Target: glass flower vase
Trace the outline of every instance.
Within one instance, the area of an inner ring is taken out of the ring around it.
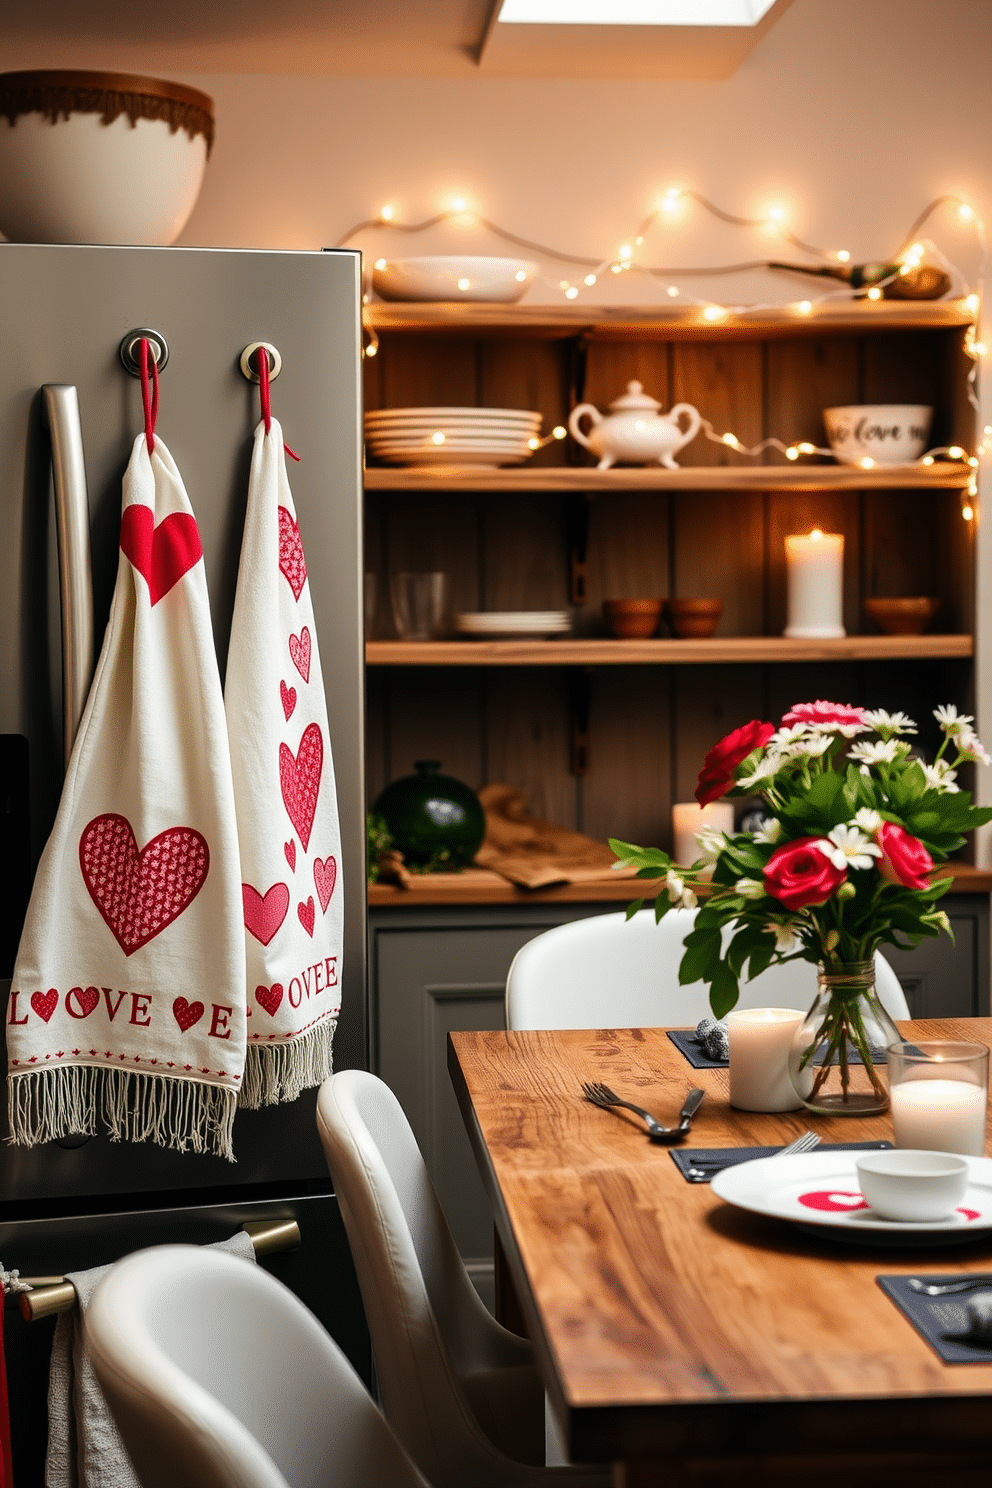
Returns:
[[[820,1114],[862,1116],[884,1112],[889,1106],[888,1086],[878,1070],[885,1063],[887,1047],[899,1041],[899,1033],[877,996],[873,961],[847,963],[829,971],[821,964],[818,969],[818,993],[810,1011],[794,1036],[790,1053],[789,1072],[794,1088],[807,1109]]]

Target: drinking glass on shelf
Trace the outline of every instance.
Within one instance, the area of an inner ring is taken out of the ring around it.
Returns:
[[[450,599],[451,581],[448,572],[397,572],[390,577],[390,589],[394,624],[400,640],[423,641],[441,638],[451,630]]]
[[[984,1154],[988,1084],[989,1048],[978,1043],[939,1040],[895,1043],[887,1051],[891,1109],[896,1147],[932,1150],[979,1156]]]
[[[367,641],[373,638],[378,609],[378,595],[376,575],[374,572],[365,572],[363,584],[364,618],[364,639]]]

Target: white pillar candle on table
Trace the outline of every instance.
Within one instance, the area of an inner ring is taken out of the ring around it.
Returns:
[[[844,539],[842,534],[831,534],[815,529],[808,535],[790,535],[785,537],[787,577],[787,625],[784,633],[787,637],[836,638],[846,634],[843,622],[843,563]]]
[[[791,1082],[788,1070],[790,1048],[795,1033],[806,1017],[801,1010],[778,1008],[737,1009],[728,1013],[730,1104],[738,1109],[761,1112],[773,1112],[800,1109],[802,1103]]]
[[[701,851],[695,835],[704,824],[729,834],[734,830],[734,811],[732,803],[716,801],[703,806],[695,802],[675,803],[672,808],[673,844],[673,862],[688,868],[699,856]]]
[[[896,1146],[900,1148],[932,1150],[979,1156],[984,1154],[987,1098],[984,1086],[963,1080],[919,1078],[891,1085],[890,1098]]]

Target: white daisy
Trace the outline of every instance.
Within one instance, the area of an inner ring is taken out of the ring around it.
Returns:
[[[952,737],[966,730],[968,726],[974,722],[974,717],[970,715],[959,714],[955,705],[944,705],[933,710],[933,716],[947,736]]]
[[[789,748],[788,758],[816,758],[825,753],[832,746],[833,738],[829,733],[823,733],[797,741]]]
[[[776,915],[769,918],[770,922],[764,926],[764,932],[775,936],[775,951],[785,956],[802,949],[802,940],[796,932],[803,922],[799,916]]]
[[[885,738],[900,734],[915,734],[918,726],[903,712],[890,713],[883,709],[865,710],[864,717],[865,723]]]
[[[853,819],[852,825],[860,829],[870,836],[876,832],[881,824],[882,818],[876,810],[866,807],[858,810]]]
[[[763,881],[750,878],[741,878],[736,882],[735,892],[748,900],[757,900],[766,896],[766,891]]]
[[[961,730],[956,742],[961,758],[970,761],[979,762],[985,765],[992,763],[992,758],[972,729],[966,728]]]
[[[808,731],[805,724],[800,723],[794,725],[781,727],[771,736],[767,747],[777,749],[786,747],[794,743],[799,739],[805,737]]]
[[[884,741],[863,741],[852,746],[849,752],[851,758],[866,765],[882,763],[891,763],[899,757],[900,753],[899,743],[894,738]]]
[[[728,840],[726,835],[711,825],[706,824],[694,835],[700,851],[698,855],[707,865],[714,865],[727,844]]]
[[[825,854],[836,869],[843,870],[848,868],[867,869],[873,866],[872,859],[882,857],[882,850],[857,827],[849,824],[834,826],[826,838],[818,838],[811,846]]]
[[[737,779],[736,783],[738,787],[748,790],[759,788],[776,775],[786,761],[779,753],[769,752],[754,768],[749,776]]]
[[[773,817],[765,819],[762,825],[754,834],[754,842],[772,845],[779,841],[782,835],[782,826],[778,819]]]
[[[957,772],[949,766],[946,760],[941,759],[933,764],[920,762],[924,775],[929,786],[945,793],[958,793],[960,789],[954,782],[957,776]]]

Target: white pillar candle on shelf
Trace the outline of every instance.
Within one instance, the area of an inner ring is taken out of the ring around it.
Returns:
[[[800,1109],[802,1103],[791,1082],[788,1070],[790,1049],[794,1035],[806,1016],[801,1010],[779,1008],[736,1009],[728,1014],[730,1105],[739,1109],[760,1112],[774,1112]]]
[[[673,848],[673,862],[688,868],[699,856],[700,850],[695,835],[704,824],[731,835],[734,828],[734,806],[728,802],[715,801],[703,806],[695,802],[683,802],[674,804],[672,808]]]
[[[985,1148],[986,1112],[987,1098],[984,1086],[961,1080],[919,1078],[891,1085],[890,1098],[896,1146],[900,1148],[942,1151],[965,1155],[982,1156]]]
[[[843,563],[844,539],[842,534],[829,534],[815,528],[809,535],[790,535],[785,537],[787,577],[787,624],[784,635],[797,638],[839,638],[846,634],[843,622]]]

